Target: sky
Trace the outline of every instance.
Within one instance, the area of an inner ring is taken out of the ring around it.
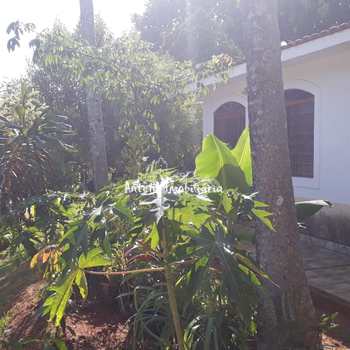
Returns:
[[[75,27],[79,19],[79,0],[0,0],[0,80],[17,77],[24,73],[26,68],[26,62],[31,56],[31,51],[28,47],[28,41],[24,40],[20,49],[16,49],[12,54],[8,52],[6,46],[9,37],[6,33],[7,26],[12,22],[17,20],[27,23],[34,23],[36,26],[36,31],[40,31],[48,27],[52,26],[57,19],[71,29]],[[94,0],[95,9],[95,13],[100,15],[105,21],[110,29],[118,36],[132,27],[131,14],[143,12],[145,0]],[[34,36],[28,35],[28,40]]]

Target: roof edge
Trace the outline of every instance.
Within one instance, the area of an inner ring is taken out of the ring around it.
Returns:
[[[328,29],[315,34],[309,35],[297,40],[289,42],[282,47],[282,63],[288,62],[288,61],[322,51],[326,49],[350,42],[350,23],[344,23],[337,26],[333,26]],[[241,62],[229,69],[228,76],[229,80],[246,74],[246,62]],[[201,82],[206,86],[213,85],[222,82],[222,78],[215,76],[209,76]]]

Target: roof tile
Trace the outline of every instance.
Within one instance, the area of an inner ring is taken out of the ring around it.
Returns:
[[[337,25],[332,26],[328,28],[317,33],[309,34],[295,40],[285,42],[284,41],[282,46],[284,50],[285,49],[303,44],[310,41],[330,35],[350,28],[350,22],[346,22],[348,23],[344,23]]]

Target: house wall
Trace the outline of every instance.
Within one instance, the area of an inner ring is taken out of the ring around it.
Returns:
[[[336,207],[328,211],[330,217],[335,218],[341,217],[341,233],[331,222],[326,211],[312,222],[313,231],[322,231],[322,237],[345,243],[350,244],[350,44],[344,44],[290,60],[283,64],[284,85],[286,89],[296,88],[308,91],[315,95],[315,110],[314,179],[300,178],[293,178],[294,188],[296,197],[303,199],[325,199],[335,203]],[[213,132],[213,116],[216,109],[226,102],[235,101],[247,106],[245,70],[240,67],[242,74],[238,74],[227,83],[218,86],[203,100],[203,133],[206,135]],[[341,237],[348,236],[345,241]]]

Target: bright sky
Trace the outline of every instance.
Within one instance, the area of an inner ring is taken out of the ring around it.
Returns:
[[[21,48],[12,53],[8,53],[6,46],[8,38],[6,30],[9,23],[18,20],[22,22],[30,22],[35,24],[38,31],[51,26],[57,19],[71,29],[73,29],[79,20],[79,0],[11,0],[7,1],[1,0],[0,10],[1,14],[0,19],[0,79],[16,77],[20,75],[25,71],[26,61],[31,54],[26,41],[24,40]],[[117,35],[129,30],[132,26],[131,19],[131,14],[143,12],[145,0],[94,0],[95,10],[96,14],[100,14],[107,24],[110,29]]]

